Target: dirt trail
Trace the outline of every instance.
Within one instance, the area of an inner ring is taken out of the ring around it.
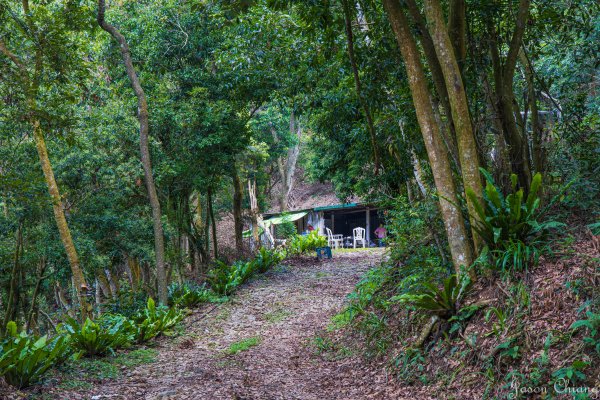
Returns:
[[[188,325],[184,337],[175,339],[166,338],[160,342],[157,362],[140,366],[127,373],[125,377],[98,385],[88,392],[84,398],[101,399],[301,399],[309,400],[388,398],[379,386],[385,387],[386,378],[383,371],[377,372],[361,371],[361,361],[352,356],[336,360],[328,360],[318,354],[310,344],[314,337],[329,324],[331,316],[341,309],[346,298],[365,271],[380,261],[382,254],[379,250],[337,254],[334,259],[320,262],[307,259],[286,263],[243,287],[228,303],[221,305],[197,323],[204,309],[186,319]],[[230,346],[246,339],[258,338],[258,344],[235,354],[229,354]]]

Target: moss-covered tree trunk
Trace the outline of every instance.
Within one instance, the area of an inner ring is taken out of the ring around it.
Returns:
[[[384,0],[383,2],[403,57],[418,121],[425,144],[439,197],[441,214],[447,234],[453,262],[456,272],[460,273],[461,266],[470,266],[472,262],[472,252],[461,212],[458,206],[458,198],[452,175],[449,159],[442,140],[438,125],[434,117],[427,83],[416,44],[410,32],[406,15],[397,0]]]
[[[448,94],[455,129],[460,161],[463,184],[465,190],[470,189],[476,194],[480,203],[482,190],[479,168],[477,145],[472,126],[468,103],[459,65],[446,26],[441,5],[438,0],[425,0],[425,11],[438,60],[442,70]],[[473,228],[478,215],[472,200],[467,196],[467,206]],[[481,240],[477,232],[472,228],[472,233],[475,252],[480,247]]]
[[[44,136],[40,125],[40,121],[34,118],[32,122],[34,133],[34,137],[42,168],[52,202],[53,211],[60,237],[66,252],[69,261],[81,311],[81,316],[83,320],[90,315],[91,309],[88,303],[87,296],[88,286],[79,262],[78,254],[73,241],[66,219],[57,183],[56,183],[51,163],[48,154]]]

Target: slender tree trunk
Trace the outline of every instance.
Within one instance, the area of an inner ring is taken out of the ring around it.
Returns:
[[[59,233],[69,261],[71,268],[81,312],[81,317],[84,321],[91,313],[91,307],[88,302],[87,297],[88,286],[79,263],[78,255],[66,220],[60,194],[55,179],[52,167],[49,158],[44,137],[38,120],[34,118],[33,122],[34,132],[34,137],[40,160],[52,202],[54,215]]]
[[[65,248],[75,282],[77,294],[81,311],[81,316],[84,320],[89,314],[91,310],[86,298],[88,287],[85,280],[83,272],[80,267],[78,257],[65,216],[60,195],[48,154],[44,137],[39,120],[36,116],[37,107],[35,99],[38,89],[39,80],[38,78],[41,73],[42,64],[42,46],[38,47],[35,56],[35,72],[31,80],[25,64],[13,53],[8,49],[2,40],[0,40],[0,52],[10,59],[21,72],[22,85],[27,102],[29,114],[29,120],[33,129],[33,134],[45,179],[52,202],[54,215],[61,239]],[[29,17],[29,8],[28,1],[24,0],[23,5],[25,15],[30,29],[34,30]]]
[[[248,187],[250,203],[250,210],[252,225],[252,250],[254,251],[260,247],[260,243],[259,224],[261,219],[259,212],[257,195],[256,188],[256,181],[249,179],[248,182]]]
[[[542,145],[542,130],[539,121],[539,112],[537,102],[537,93],[535,89],[535,80],[533,68],[523,49],[519,53],[520,60],[523,65],[525,72],[528,90],[527,98],[529,104],[532,138],[532,156],[534,171],[542,173],[544,172],[544,157]],[[523,122],[526,128],[526,121]]]
[[[344,12],[346,37],[348,53],[354,79],[357,96],[364,112],[367,123],[367,127],[370,137],[375,167],[375,174],[378,174],[380,163],[379,153],[377,146],[376,131],[374,125],[372,113],[367,100],[364,96],[358,68],[355,57],[354,48],[354,39],[351,22],[352,21],[351,10],[351,6],[348,0],[341,0]]]
[[[126,70],[134,91],[138,100],[138,117],[140,125],[140,145],[141,161],[143,166],[146,186],[152,213],[157,274],[158,292],[159,303],[167,304],[167,286],[168,284],[166,274],[164,257],[164,237],[161,216],[161,210],[152,172],[152,168],[148,142],[149,135],[148,131],[149,129],[148,108],[145,94],[133,65],[128,44],[124,36],[113,26],[107,23],[104,18],[105,10],[105,0],[98,0],[98,13],[97,20],[100,27],[111,35],[119,44]]]
[[[212,190],[209,188],[207,193],[208,199],[208,204],[209,208],[208,209],[211,221],[212,234],[213,242],[213,246],[214,258],[217,259],[218,257],[218,247],[217,238],[216,223],[214,214],[212,194]]]
[[[208,195],[207,194],[206,201],[206,213],[204,223],[204,235],[205,249],[207,257],[207,261],[209,261],[211,256],[210,245],[210,199]]]
[[[505,137],[508,144],[511,164],[513,172],[517,174],[520,186],[527,192],[531,181],[531,170],[530,163],[525,146],[529,146],[517,127],[516,112],[514,105],[514,94],[513,85],[515,68],[529,14],[530,0],[520,0],[517,17],[506,58],[502,64],[496,39],[497,35],[493,22],[488,21],[488,26],[490,33],[490,50],[494,75],[496,102]]]
[[[47,265],[46,263],[46,259],[42,258],[39,264],[37,274],[36,284],[34,288],[33,294],[31,296],[31,303],[29,311],[26,320],[26,330],[29,330],[33,326],[34,316],[36,314],[37,304],[37,298],[39,294],[39,290],[42,282],[44,279],[44,273]]]
[[[233,171],[233,180],[234,191],[233,200],[233,209],[234,225],[235,239],[236,251],[240,257],[243,252],[243,231],[242,210],[243,190],[242,183],[238,171],[237,166],[234,166]]]
[[[9,321],[13,321],[16,320],[19,298],[19,289],[18,278],[20,274],[21,265],[22,241],[23,240],[22,233],[22,223],[20,222],[17,228],[16,239],[13,263],[10,276],[9,287],[7,302],[4,318],[2,325],[2,332],[4,332]]]
[[[458,206],[458,198],[447,153],[444,148],[439,128],[433,116],[432,106],[425,76],[416,44],[410,32],[407,20],[403,10],[397,0],[384,0],[383,2],[403,57],[418,121],[427,151],[439,197],[441,212],[448,238],[453,262],[456,272],[460,273],[461,266],[469,267],[472,263],[472,252],[466,232],[462,215]]]
[[[482,193],[477,146],[472,126],[467,99],[459,66],[444,21],[443,11],[438,0],[425,0],[426,17],[431,28],[432,36],[436,52],[443,74],[448,92],[455,129],[460,160],[463,184],[465,191],[470,188],[481,202]],[[470,197],[466,197],[468,210],[471,221],[471,226],[474,227],[478,217],[475,207]],[[472,232],[475,253],[480,248],[481,238],[473,227]]]

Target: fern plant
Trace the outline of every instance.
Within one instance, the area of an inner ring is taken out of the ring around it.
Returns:
[[[479,169],[487,181],[483,194],[483,201],[479,201],[474,191],[468,187],[466,194],[472,202],[478,218],[473,227],[484,241],[492,256],[496,267],[503,271],[515,270],[520,271],[526,269],[528,265],[537,263],[548,229],[564,225],[554,221],[539,222],[544,212],[538,210],[540,203],[539,193],[542,183],[542,177],[539,172],[533,177],[528,194],[525,198],[523,188],[517,189],[517,178],[516,174],[511,174],[511,193],[505,196],[497,186],[489,173],[484,169]]]
[[[586,311],[586,319],[578,320],[571,325],[571,329],[579,330],[583,328],[587,328],[589,335],[583,338],[583,342],[593,348],[600,356],[600,314],[590,311]]]
[[[251,262],[256,272],[263,273],[267,271],[274,266],[283,260],[283,255],[279,251],[273,250],[269,250],[263,247],[259,251],[256,256]]]
[[[288,243],[286,247],[289,254],[294,255],[299,255],[307,252],[312,251],[319,247],[323,247],[327,245],[327,238],[324,236],[322,236],[315,230],[306,235],[297,235],[292,238]]]
[[[164,306],[157,306],[152,298],[148,298],[147,304],[146,308],[139,312],[134,318],[134,327],[135,341],[139,343],[143,343],[160,334],[170,329],[183,319],[184,315],[181,311],[174,308],[168,308]]]
[[[209,301],[210,297],[210,291],[203,286],[187,282],[183,284],[174,284],[169,287],[169,303],[174,306],[190,308],[195,307],[202,303]]]
[[[91,356],[101,356],[109,353],[114,354],[115,350],[128,344],[133,339],[132,334],[132,327],[130,322],[126,317],[118,315],[107,315],[95,322],[87,318],[83,324],[79,324],[75,319],[69,318],[58,327],[59,332],[69,334],[71,345],[85,354]]]
[[[46,336],[38,337],[34,335],[29,335],[25,332],[17,333],[17,327],[14,321],[10,321],[7,326],[7,337],[0,345],[0,374],[8,384],[19,389],[26,387],[38,381],[41,377],[48,369],[65,361],[71,354],[67,336],[59,335],[51,339]]]
[[[471,282],[466,274],[460,279],[454,274],[445,279],[441,288],[431,283],[426,283],[424,288],[421,292],[413,293],[408,293],[393,297],[389,300],[411,305],[418,309],[423,310],[438,316],[441,318],[448,319],[457,314],[460,308],[460,303],[469,291]]]

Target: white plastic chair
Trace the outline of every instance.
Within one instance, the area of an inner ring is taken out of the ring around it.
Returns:
[[[356,248],[357,242],[362,243],[362,247],[366,247],[365,230],[364,228],[358,227],[353,229],[353,247]]]
[[[335,235],[332,232],[330,228],[326,228],[326,231],[328,239],[328,244],[330,247],[338,249],[342,245],[343,239],[343,235],[339,234]]]

